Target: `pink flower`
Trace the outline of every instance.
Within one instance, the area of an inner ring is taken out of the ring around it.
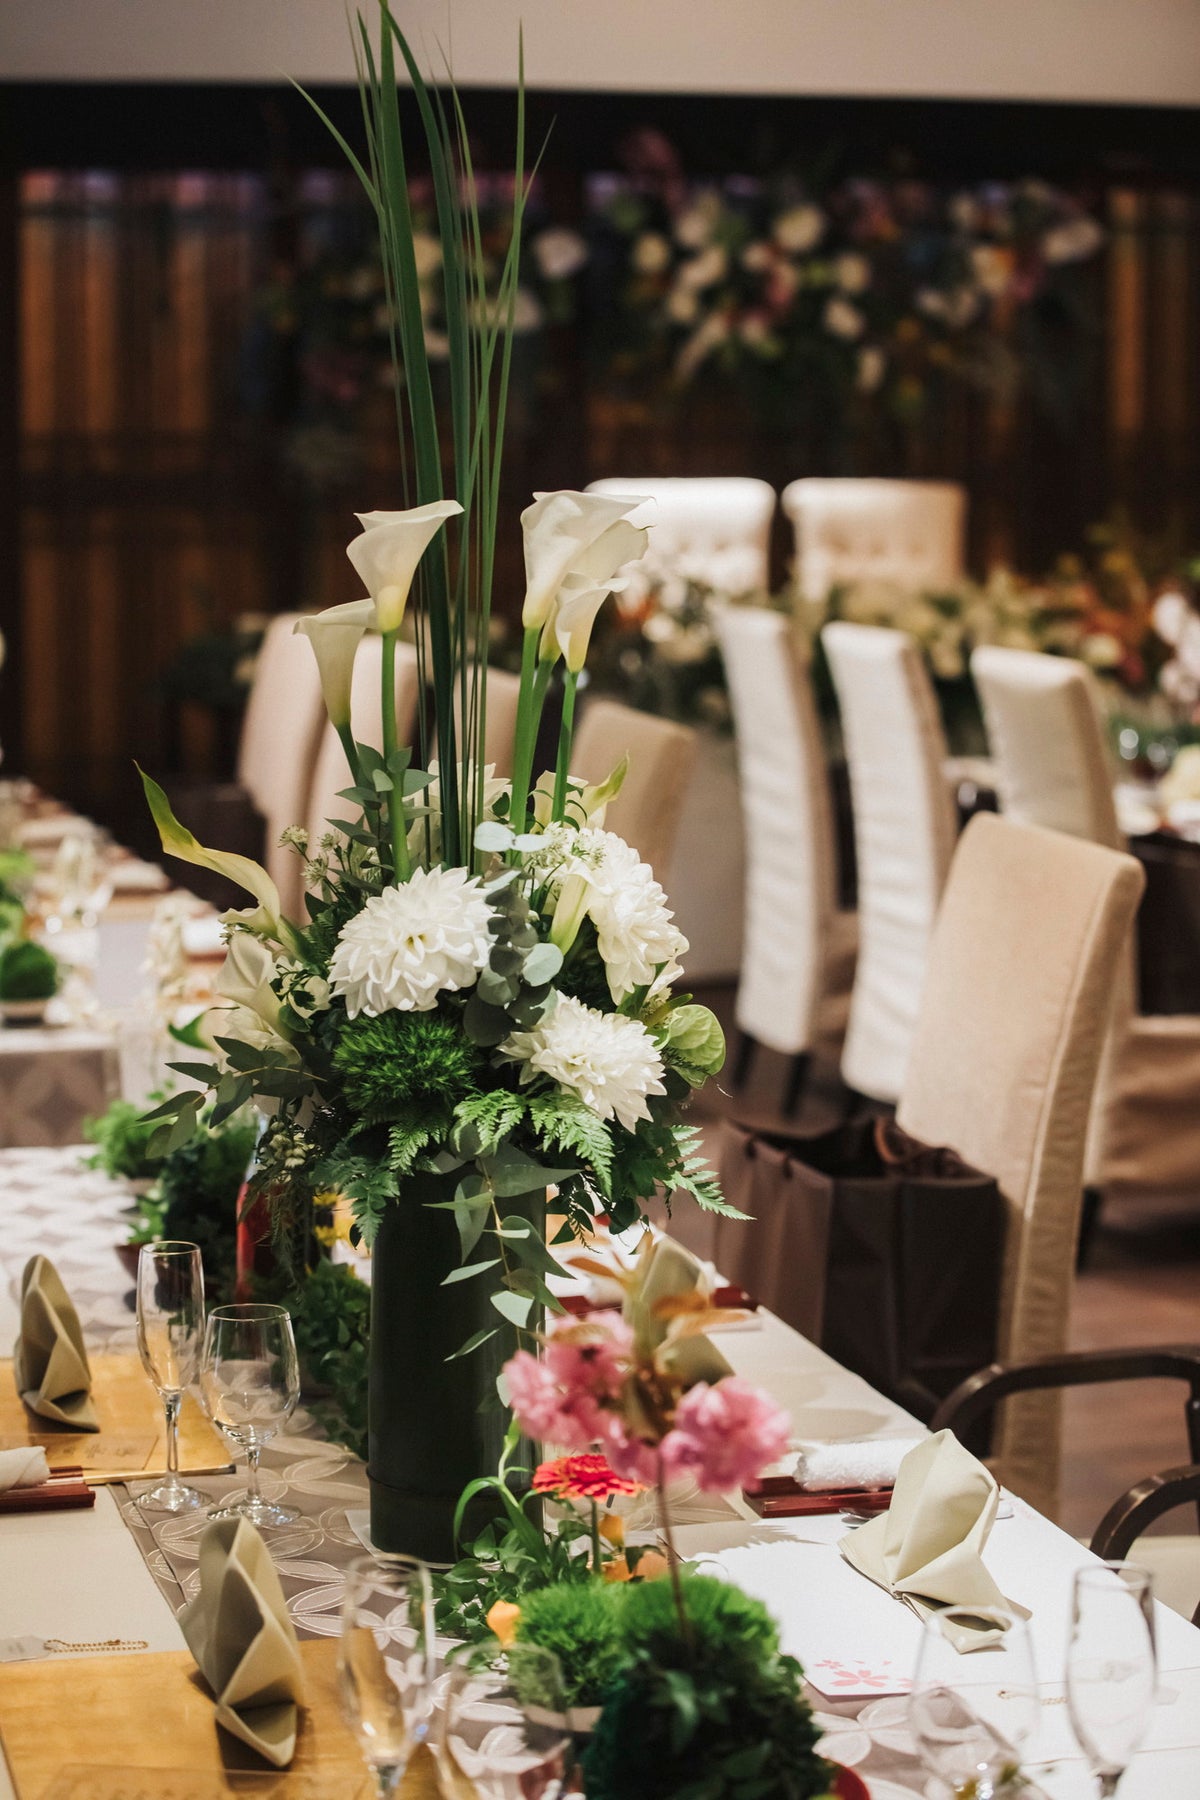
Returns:
[[[519,1426],[529,1436],[558,1445],[565,1450],[585,1450],[605,1437],[612,1419],[607,1410],[620,1395],[633,1336],[623,1320],[604,1325],[569,1323],[548,1336],[542,1359],[520,1350],[505,1366],[511,1403]]]
[[[619,1416],[609,1413],[603,1421],[603,1440],[605,1453],[611,1465],[617,1473],[646,1487],[657,1486],[659,1475],[658,1454],[656,1448],[630,1433],[623,1420]]]
[[[690,1473],[702,1491],[724,1492],[742,1487],[766,1466],[781,1457],[788,1447],[789,1418],[762,1390],[733,1375],[712,1386],[700,1383],[683,1396],[676,1410],[674,1424],[661,1446],[665,1467],[671,1475]],[[633,1472],[622,1467],[609,1449],[610,1461],[625,1474]]]
[[[614,1400],[621,1391],[632,1346],[632,1331],[622,1318],[616,1316],[602,1325],[573,1321],[548,1335],[545,1348],[545,1365],[557,1383],[569,1394],[585,1393],[598,1400]]]

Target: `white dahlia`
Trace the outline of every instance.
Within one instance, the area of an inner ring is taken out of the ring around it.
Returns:
[[[460,868],[417,869],[407,883],[390,887],[368,900],[362,910],[341,929],[329,968],[330,991],[345,998],[348,1017],[375,1016],[390,1010],[431,1011],[440,993],[471,987],[487,961],[493,944],[487,929],[491,910],[479,880]]]
[[[655,1040],[638,1020],[618,1014],[603,1014],[571,996],[560,996],[552,1012],[533,1031],[512,1033],[501,1046],[502,1053],[523,1064],[519,1078],[523,1086],[543,1075],[576,1096],[603,1121],[616,1117],[624,1128],[632,1130],[638,1121],[650,1117],[646,1096],[664,1094],[663,1065]]]
[[[665,893],[649,865],[640,860],[635,850],[616,834],[594,828],[573,831],[565,827],[551,827],[532,859],[544,870],[557,903],[552,938],[565,949],[585,915],[593,921],[611,995],[618,1005],[638,987],[667,987],[680,972],[679,958],[688,950],[688,940],[677,927]]]

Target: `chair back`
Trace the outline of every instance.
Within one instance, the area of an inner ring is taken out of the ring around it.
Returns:
[[[279,889],[285,913],[297,916],[303,887],[300,861],[292,850],[280,846],[279,837],[288,826],[305,824],[314,765],[326,716],[316,661],[310,643],[293,633],[298,614],[278,614],[269,624],[258,655],[240,737],[237,766],[237,779],[265,821],[264,863]]]
[[[892,1104],[901,1092],[925,974],[929,942],[957,834],[957,812],[943,768],[946,748],[935,696],[922,656],[910,636],[887,629],[836,622],[823,629],[822,638],[837,692],[851,789],[858,878],[859,952],[841,1071],[849,1087]]]
[[[652,556],[667,562],[695,557],[713,586],[736,595],[769,588],[769,543],[776,502],[775,490],[766,482],[748,477],[612,478],[591,482],[588,491],[615,495],[642,496],[653,503],[633,514],[633,523],[648,526]]]
[[[995,1176],[1008,1206],[1008,1221],[999,1352],[1005,1360],[1053,1355],[1065,1349],[1080,1214],[1088,1118],[1112,997],[1111,971],[1121,958],[1145,879],[1138,862],[1126,854],[990,815],[978,815],[964,833],[955,856],[929,953],[928,971],[897,1117],[904,1130],[930,1144],[949,1144],[969,1163]],[[1058,1396],[1039,1393],[1006,1402],[994,1451],[1002,1479],[1032,1503],[1053,1514],[1060,1464]]]
[[[520,681],[518,675],[490,666],[487,672],[486,699],[487,703],[482,760],[484,764],[493,766],[497,778],[511,775]],[[457,738],[462,755],[463,741],[461,699],[456,685],[454,704]]]
[[[341,742],[332,725],[327,722],[315,765],[306,816],[311,854],[315,854],[321,838],[329,831],[331,819],[351,819],[354,815],[352,803],[338,797],[353,782]],[[361,640],[354,665],[351,698],[351,720],[355,739],[382,750],[382,638],[370,632]],[[401,745],[412,743],[418,696],[418,667],[415,649],[405,643],[396,644],[395,679],[397,738]]]
[[[1124,846],[1115,808],[1112,771],[1102,729],[1096,683],[1088,668],[1073,659],[995,646],[981,646],[971,656],[971,672],[982,704],[1004,814],[1017,821],[1060,831],[1117,849]]]
[[[836,909],[836,856],[829,790],[820,728],[808,666],[790,621],[779,613],[751,607],[725,607],[716,619],[734,719],[746,852],[744,933],[736,1005],[736,1025],[753,1040],[793,1056],[813,1046],[823,989],[828,936]]]
[[[605,827],[631,843],[661,882],[666,884],[690,769],[694,733],[686,727],[606,699],[589,700],[575,737],[571,762],[572,772],[592,783],[603,781],[627,753],[630,764],[622,790],[606,809]]]
[[[966,496],[959,484],[909,480],[802,478],[785,487],[781,504],[792,524],[795,538],[795,579],[803,599],[822,604],[835,584],[880,579],[906,588],[929,589],[956,585],[963,578]]]

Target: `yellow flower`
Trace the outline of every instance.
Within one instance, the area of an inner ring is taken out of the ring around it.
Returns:
[[[507,1648],[515,1640],[517,1628],[521,1615],[521,1608],[513,1602],[500,1600],[494,1603],[486,1615],[486,1623],[501,1645]]]

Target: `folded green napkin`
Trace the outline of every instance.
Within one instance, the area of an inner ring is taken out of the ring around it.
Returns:
[[[216,1721],[278,1768],[287,1767],[294,1753],[297,1728],[297,1705],[303,1698],[303,1673],[295,1632],[288,1615],[279,1578],[259,1532],[247,1519],[217,1519],[207,1527],[199,1547],[200,1593],[179,1615],[185,1639],[216,1698]]]
[[[30,1258],[22,1276],[19,1333],[14,1348],[14,1377],[23,1402],[35,1413],[79,1432],[98,1432],[100,1425],[90,1396],[91,1374],[78,1315],[54,1266],[43,1254]]]
[[[678,1307],[673,1303],[687,1301],[692,1295],[707,1300],[713,1286],[703,1264],[690,1252],[667,1237],[651,1238],[648,1233],[641,1246],[633,1280],[625,1293],[624,1314],[641,1348],[656,1352],[672,1338],[664,1356],[688,1386],[701,1382],[716,1383],[732,1372],[730,1365],[702,1330],[703,1313],[695,1314],[695,1330],[681,1328],[690,1321],[685,1305]]]
[[[1012,1613],[1019,1610],[1006,1600],[983,1563],[982,1555],[998,1510],[999,1490],[992,1474],[945,1429],[913,1448],[900,1464],[889,1510],[839,1540],[841,1554],[854,1568],[910,1606],[922,1617],[944,1607],[993,1607]],[[978,1628],[964,1627],[948,1635],[961,1652],[996,1639],[993,1622],[981,1618]]]

